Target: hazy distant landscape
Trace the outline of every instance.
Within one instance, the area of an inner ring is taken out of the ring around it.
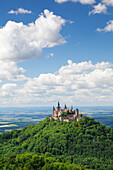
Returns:
[[[10,131],[14,129],[21,129],[29,125],[34,125],[46,118],[47,116],[51,116],[52,112],[52,108],[50,107],[23,107],[19,108],[15,107],[16,108],[0,108],[0,133],[2,133]],[[87,116],[94,117],[96,121],[98,121],[103,124],[105,124],[105,125],[113,128],[113,107],[79,107],[81,113]]]

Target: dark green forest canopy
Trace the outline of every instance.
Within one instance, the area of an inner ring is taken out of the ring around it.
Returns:
[[[57,163],[59,162],[62,163],[67,162],[71,164],[77,164],[85,168],[98,169],[113,169],[113,128],[107,127],[102,124],[98,122],[94,121],[94,119],[89,117],[85,117],[81,120],[72,122],[62,122],[51,120],[51,122],[48,117],[43,121],[42,121],[36,125],[31,125],[21,130],[15,130],[0,135],[0,145],[1,167],[3,160],[7,157],[9,158],[13,153],[17,155],[14,157],[18,157],[18,154],[31,154],[35,155],[40,154],[45,154],[50,153],[53,160],[54,158]]]
[[[46,152],[45,154],[31,154],[27,153],[21,154],[14,154],[7,157],[1,158],[0,161],[0,169],[14,170],[14,169],[18,170],[22,169],[27,170],[58,170],[83,170],[83,169],[87,170],[84,166],[80,165],[73,164],[73,163],[71,164],[65,161],[66,160],[55,159],[51,154]]]

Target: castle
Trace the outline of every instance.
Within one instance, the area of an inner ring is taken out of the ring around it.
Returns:
[[[74,111],[72,106],[71,109],[67,109],[67,108],[66,104],[63,109],[61,109],[60,104],[58,101],[58,107],[57,105],[56,110],[54,106],[53,107],[52,113],[52,117],[54,120],[58,120],[59,119],[61,121],[67,121],[65,122],[76,121],[74,120],[78,121],[81,117],[82,118],[79,114],[79,110],[77,109],[75,110]]]

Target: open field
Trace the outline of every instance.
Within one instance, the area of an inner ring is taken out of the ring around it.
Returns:
[[[34,125],[43,120],[48,116],[50,116],[52,115],[51,110],[52,112],[52,108],[45,107],[41,108],[37,108],[39,107],[35,108],[0,108],[0,133],[2,133],[15,129],[21,129],[29,125]],[[107,126],[113,127],[113,107],[77,107],[80,109],[80,113],[81,113],[87,116],[94,117],[96,121],[98,121],[101,123],[106,125]]]

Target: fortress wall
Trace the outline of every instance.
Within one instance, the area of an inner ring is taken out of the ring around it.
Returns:
[[[63,121],[67,122],[71,121],[68,119],[63,119]]]

